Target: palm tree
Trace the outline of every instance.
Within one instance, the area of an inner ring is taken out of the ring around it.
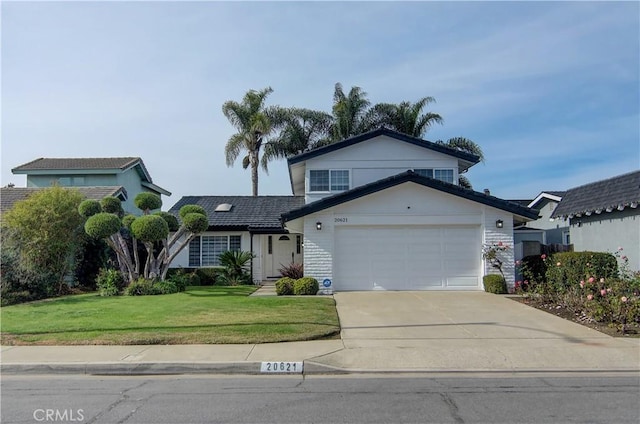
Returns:
[[[265,100],[273,91],[270,86],[260,91],[249,90],[245,95],[241,103],[234,101],[228,101],[223,104],[222,111],[232,125],[239,131],[230,137],[225,147],[225,153],[227,166],[232,166],[242,151],[248,152],[241,162],[244,169],[251,167],[252,190],[253,196],[258,196],[258,167],[261,162],[263,167],[266,171],[268,158],[260,160],[260,151],[266,140],[281,123],[283,115],[282,108],[276,107],[265,108]]]
[[[435,102],[434,97],[425,97],[414,103],[404,101],[398,104],[386,103],[382,103],[376,104],[368,115],[368,119],[374,127],[384,125],[396,131],[415,137],[422,137],[434,123],[442,124],[443,120],[439,114],[431,112],[421,113],[427,104]]]
[[[484,163],[485,159],[481,147],[471,140],[464,137],[454,137],[449,139],[445,142],[441,140],[437,140],[436,143],[443,145],[450,148],[464,152],[473,154],[479,157],[480,161]],[[459,185],[463,187],[468,189],[472,189],[472,185],[468,178],[463,175],[459,175],[458,181]]]
[[[339,141],[368,131],[374,128],[365,118],[369,110],[370,102],[367,98],[367,93],[357,86],[352,87],[347,95],[345,95],[341,84],[336,82],[334,93],[332,112],[334,121],[330,133],[330,137],[332,141]]]
[[[270,159],[289,157],[330,143],[329,137],[329,133],[333,120],[332,116],[324,112],[301,108],[290,108],[283,111],[283,128],[276,139],[269,143],[265,148],[263,160]]]

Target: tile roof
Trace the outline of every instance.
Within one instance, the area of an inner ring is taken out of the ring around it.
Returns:
[[[18,201],[24,200],[32,194],[43,189],[44,188],[26,187],[2,187],[0,190],[0,213],[4,213],[13,207],[14,204]],[[121,186],[102,186],[98,187],[65,187],[71,189],[76,189],[88,199],[100,200],[108,196],[122,197],[126,199],[127,195],[126,190]]]
[[[610,212],[614,210],[622,210],[627,207],[637,208],[640,201],[640,170],[573,188],[567,191],[558,205],[552,214],[552,218],[561,217],[572,217],[578,215],[595,213]]]
[[[114,157],[110,158],[39,158],[27,163],[12,169],[12,171],[43,170],[79,170],[102,169],[119,169],[124,170],[134,165],[138,161],[142,160],[138,157]]]
[[[421,176],[412,171],[407,171],[402,173],[331,196],[308,204],[284,214],[282,218],[285,222],[311,214],[376,192],[407,182],[412,182],[460,197],[506,211],[525,218],[538,219],[538,211],[522,206],[518,204],[489,195],[431,178]]]
[[[201,206],[207,211],[210,227],[220,230],[225,229],[264,231],[284,231],[280,218],[283,213],[301,207],[304,203],[304,197],[299,196],[184,196],[168,211],[177,216],[180,208],[185,205],[192,204]],[[214,212],[217,206],[225,203],[232,204],[232,209],[227,212]]]

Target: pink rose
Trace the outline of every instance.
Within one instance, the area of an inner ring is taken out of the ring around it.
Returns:
[[[522,263],[520,262],[522,261],[518,260],[515,262],[516,266],[518,266]]]
[[[593,300],[593,296],[594,295],[590,294],[587,296],[587,300]]]
[[[629,300],[628,299],[626,296],[622,296],[620,300],[621,300],[621,302],[625,303]]]
[[[623,247],[618,247],[618,251],[622,251],[623,249]]]
[[[526,285],[530,283],[528,282],[530,281],[526,280],[522,283]]]
[[[595,281],[594,277],[590,277],[588,280],[589,283],[593,283]]]
[[[580,280],[580,287],[583,288],[584,288],[585,284],[586,283],[582,280],[581,282]]]
[[[621,258],[622,260],[627,261],[628,259],[629,258],[625,255],[624,254]]]
[[[600,292],[600,293],[602,296],[606,296],[607,291],[605,289],[601,289]]]
[[[519,288],[522,284],[522,282],[520,281],[516,281],[515,284],[515,288]]]
[[[541,257],[541,259],[544,259],[542,260],[546,259],[546,254],[542,254]]]
[[[503,246],[503,244],[500,240],[500,243],[499,241],[497,245],[499,246]]]
[[[600,278],[600,283],[604,283],[605,281],[605,279],[604,278]]]

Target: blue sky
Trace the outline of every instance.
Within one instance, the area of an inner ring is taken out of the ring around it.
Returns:
[[[268,103],[330,111],[334,84],[363,87],[372,103],[410,101],[432,95],[437,101],[429,109],[444,116],[444,125],[432,128],[424,137],[430,141],[464,135],[483,147],[487,163],[474,166],[467,175],[477,191],[488,187],[495,196],[512,199],[534,198],[541,190],[560,190],[640,169],[640,4],[636,2],[401,2],[263,3],[223,2],[74,2],[24,3],[4,1],[2,7],[1,184],[26,185],[24,176],[11,175],[11,168],[39,157],[141,156],[156,183],[174,193],[162,208],[167,209],[185,195],[250,194],[250,173],[242,169],[240,161],[230,169],[224,163],[224,144],[235,131],[220,111],[224,100],[240,100],[248,89],[274,88]],[[269,175],[260,174],[260,194],[291,194],[286,161],[271,162]]]

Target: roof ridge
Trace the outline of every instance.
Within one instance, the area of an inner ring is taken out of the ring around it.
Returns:
[[[577,186],[576,186],[564,191],[567,192],[571,191],[592,185],[603,183],[625,177],[630,176],[634,174],[640,174],[640,169],[638,170],[632,171],[622,174],[595,181],[594,181]]]

